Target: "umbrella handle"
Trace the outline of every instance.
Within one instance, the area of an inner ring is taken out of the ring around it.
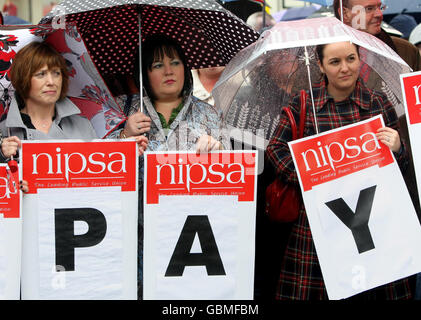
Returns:
[[[311,79],[310,62],[310,58],[308,54],[307,47],[305,46],[304,45],[306,63],[308,80],[309,84],[309,90],[312,104],[313,112],[313,118],[314,118],[316,134],[318,135],[319,134],[318,123],[316,114],[315,105],[314,99],[312,86]]]
[[[143,87],[142,68],[142,46],[141,27],[141,12],[140,9],[138,14],[139,32],[139,58],[138,56],[139,62],[139,93],[140,105],[139,103],[140,112],[144,113],[143,112]]]
[[[11,135],[11,130],[9,126],[8,128],[8,137],[12,136]],[[10,158],[11,160],[9,161],[14,161],[14,159],[13,154]]]
[[[18,169],[18,164],[16,160],[9,160],[8,163],[7,163],[12,173],[15,173]]]
[[[13,193],[17,192],[18,188],[18,186],[15,179],[16,174],[18,170],[18,164],[16,160],[9,160],[6,167],[7,179],[8,181],[12,183],[14,189]]]

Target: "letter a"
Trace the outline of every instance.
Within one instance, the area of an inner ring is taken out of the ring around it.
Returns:
[[[223,265],[214,236],[212,230],[209,220],[207,216],[188,216],[185,223],[166,271],[165,276],[182,276],[186,266],[206,266],[207,272],[209,276],[222,275],[226,275]],[[200,243],[202,249],[202,253],[190,253],[196,234],[197,233]]]
[[[342,198],[341,198],[325,203],[329,208],[351,231],[360,254],[375,248],[368,225],[372,207],[376,186],[373,186],[360,191],[355,214],[352,211]]]

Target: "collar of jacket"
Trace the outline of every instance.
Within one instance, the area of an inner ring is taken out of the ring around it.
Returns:
[[[191,90],[190,94],[186,95],[183,96],[183,106],[177,116],[173,121],[169,127],[173,131],[179,123],[181,119],[185,119],[185,115],[191,107],[192,101],[192,92]],[[150,116],[152,120],[155,124],[158,129],[159,127],[162,131],[163,130],[161,122],[157,112],[150,99],[146,94],[143,98],[144,104],[149,116]]]
[[[381,40],[385,43],[397,53],[397,48],[395,46],[391,37],[387,32],[382,29],[381,29],[380,33],[376,35],[377,38]]]
[[[193,95],[202,100],[206,100],[207,98],[211,97],[211,95],[204,87],[200,80],[199,75],[197,70],[194,69],[190,72],[192,72],[193,82]]]
[[[329,100],[333,100],[333,98],[328,92],[326,84],[324,79],[318,83],[314,85],[314,90],[316,94],[314,97],[315,105],[316,112],[318,112],[326,105]],[[365,98],[366,92],[365,88],[362,83],[361,79],[358,78],[356,84],[355,88],[352,92],[348,98],[356,103],[359,107],[363,109],[368,110],[370,106],[370,102],[364,102],[368,99]]]
[[[58,125],[63,118],[73,115],[76,115],[81,113],[79,108],[70,101],[72,100],[65,98],[61,100],[56,102],[56,116],[55,121]],[[6,127],[19,127],[26,128],[22,120],[16,99],[13,99],[10,106],[7,116],[6,121]]]

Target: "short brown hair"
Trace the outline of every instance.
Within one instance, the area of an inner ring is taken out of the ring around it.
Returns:
[[[49,44],[42,42],[32,42],[18,51],[13,61],[10,71],[11,82],[16,92],[22,100],[27,100],[31,86],[31,80],[33,75],[46,64],[49,69],[57,67],[60,69],[62,76],[62,84],[61,93],[59,99],[65,98],[68,88],[69,76],[65,59],[53,48]]]

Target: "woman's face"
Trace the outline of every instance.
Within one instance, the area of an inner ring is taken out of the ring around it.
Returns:
[[[348,92],[354,88],[359,75],[360,65],[360,61],[356,46],[349,42],[339,42],[326,45],[323,51],[324,56],[322,61],[319,65],[321,72],[325,74],[328,80],[328,88],[338,92]]]
[[[45,65],[35,72],[31,79],[31,87],[29,92],[28,99],[35,103],[42,105],[48,105],[55,104],[59,98],[61,93],[62,85],[62,75],[61,71],[59,67],[54,67],[50,69]]]
[[[157,100],[174,100],[179,98],[184,85],[184,65],[176,52],[174,52],[174,58],[169,58],[165,53],[162,60],[157,60],[153,62],[150,71],[148,68],[148,77],[152,92]]]

